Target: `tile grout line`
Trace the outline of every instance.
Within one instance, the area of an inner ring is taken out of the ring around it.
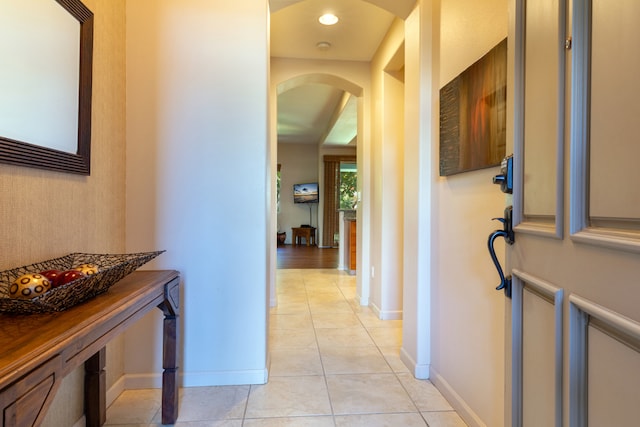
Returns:
[[[311,325],[313,332],[316,344],[316,348],[320,362],[321,367],[326,391],[327,395],[327,399],[330,407],[332,420],[334,427],[336,427],[335,412],[330,394],[328,381],[325,368],[324,363],[320,349],[320,345],[314,321],[314,316],[311,307],[309,299],[309,291],[303,277],[303,284],[305,289],[305,293],[307,304],[309,311],[309,315],[311,319]]]

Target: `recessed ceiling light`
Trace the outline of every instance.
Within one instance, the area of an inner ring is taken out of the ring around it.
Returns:
[[[331,47],[331,43],[325,41],[321,41],[316,44],[316,47],[320,50],[324,51],[329,49]]]
[[[339,20],[338,17],[330,13],[328,13],[319,17],[319,22],[324,25],[332,25],[336,24]]]

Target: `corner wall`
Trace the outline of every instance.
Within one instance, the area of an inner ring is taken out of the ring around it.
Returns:
[[[385,320],[402,319],[403,282],[402,277],[403,243],[403,212],[404,198],[403,194],[404,146],[404,22],[397,17],[384,39],[371,63],[372,85],[372,106],[371,159],[371,236],[371,268],[366,274],[370,275],[371,287],[370,305],[379,318]]]
[[[0,238],[0,269],[8,269],[76,252],[105,253],[122,253],[125,249],[125,169],[125,0],[82,0],[94,14],[94,43],[92,121],[91,176],[81,176],[0,164]],[[83,417],[83,398],[84,370],[80,367],[65,379],[42,426],[72,426]],[[122,338],[117,338],[107,347],[107,387],[111,387],[123,373]],[[1,43],[20,43],[22,38],[18,37]]]
[[[272,167],[275,163],[268,142],[269,103],[268,86],[268,4],[263,0],[182,0],[138,0],[127,2],[127,248],[132,251],[144,249],[167,249],[166,253],[154,260],[153,267],[179,270],[182,279],[181,352],[179,356],[183,386],[265,383],[267,377],[267,317],[270,261],[266,252],[275,245],[275,231],[271,229]],[[127,388],[159,387],[161,383],[161,326],[159,311],[144,318],[126,333],[127,349],[125,363]]]

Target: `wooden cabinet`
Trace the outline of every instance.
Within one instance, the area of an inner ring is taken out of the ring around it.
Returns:
[[[348,251],[349,257],[349,271],[355,273],[356,269],[356,261],[357,257],[356,240],[357,234],[356,236],[357,225],[356,221],[349,221],[349,244]]]

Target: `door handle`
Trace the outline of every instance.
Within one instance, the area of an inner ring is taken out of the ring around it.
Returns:
[[[496,230],[489,235],[488,242],[488,249],[492,260],[498,272],[500,279],[500,283],[496,288],[496,290],[504,290],[506,296],[511,298],[511,283],[512,279],[510,275],[505,277],[503,270],[497,258],[494,247],[494,242],[498,237],[502,237],[505,239],[506,243],[510,245],[514,243],[515,239],[512,222],[512,207],[510,205],[505,209],[503,218],[493,218],[493,220],[499,220],[503,225],[503,229],[499,230]]]

